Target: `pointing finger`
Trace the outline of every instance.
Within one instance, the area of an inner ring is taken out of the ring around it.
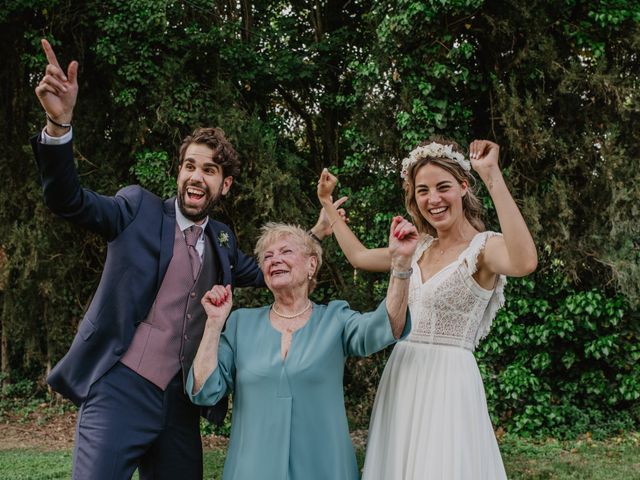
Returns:
[[[41,42],[44,52],[49,63],[57,67],[62,71],[59,64],[57,60],[57,58],[49,42],[45,39],[41,39]],[[66,77],[63,79],[66,80]]]

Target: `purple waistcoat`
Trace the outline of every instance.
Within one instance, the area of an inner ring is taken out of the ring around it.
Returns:
[[[176,223],[173,255],[153,305],[146,319],[137,326],[132,342],[120,361],[125,365],[163,390],[181,369],[184,383],[203,334],[206,316],[200,301],[206,291],[212,287],[217,280],[215,253],[206,234],[203,263],[197,278],[194,282],[187,246],[182,232]]]

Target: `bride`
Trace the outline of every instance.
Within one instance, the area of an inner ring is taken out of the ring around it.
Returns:
[[[438,139],[420,145],[402,162],[406,208],[422,236],[407,274],[410,278],[409,304],[413,327],[407,339],[396,345],[383,372],[373,408],[363,475],[363,480],[404,480],[433,479],[485,480],[505,479],[506,475],[488,412],[483,384],[473,353],[479,341],[488,333],[495,314],[504,302],[503,291],[506,276],[524,276],[534,271],[537,265],[536,248],[523,218],[506,185],[498,165],[499,145],[486,140],[474,140],[469,147],[470,163],[455,142]],[[318,183],[318,196],[330,219],[336,238],[349,261],[356,268],[373,271],[385,271],[394,267],[387,249],[366,249],[341,218],[330,198],[338,179],[324,169]],[[502,233],[486,231],[481,220],[482,205],[472,191],[472,167],[485,184],[496,209]]]

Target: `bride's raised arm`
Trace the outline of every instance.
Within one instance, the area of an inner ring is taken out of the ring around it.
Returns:
[[[494,237],[488,241],[481,262],[494,274],[502,274],[510,276],[519,277],[532,273],[537,268],[537,257],[536,246],[519,209],[508,189],[498,164],[499,147],[496,143],[485,140],[474,140],[469,146],[471,165],[485,184],[493,202],[497,213],[503,237]]]
[[[325,168],[322,172],[318,181],[317,194],[331,224],[335,236],[341,248],[351,265],[356,268],[363,270],[381,272],[390,270],[392,266],[391,257],[388,248],[380,248],[370,249],[364,246],[351,230],[339,214],[332,200],[332,194],[338,179]]]

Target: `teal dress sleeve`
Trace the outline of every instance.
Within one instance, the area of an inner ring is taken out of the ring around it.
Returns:
[[[387,311],[385,298],[376,309],[370,312],[362,313],[351,310],[346,302],[340,302],[341,309],[337,314],[344,318],[343,347],[346,355],[355,356],[368,356],[399,340],[393,336]],[[408,307],[407,309],[405,325],[400,339],[406,338],[411,328],[411,321]]]
[[[225,329],[221,335],[218,350],[218,364],[201,388],[198,392],[192,393],[194,381],[193,374],[193,366],[190,368],[186,384],[186,390],[190,399],[194,404],[204,406],[211,406],[215,404],[228,393],[234,391],[234,383],[236,366],[235,357],[235,347],[237,335],[237,324],[238,314],[235,310],[228,318]]]

